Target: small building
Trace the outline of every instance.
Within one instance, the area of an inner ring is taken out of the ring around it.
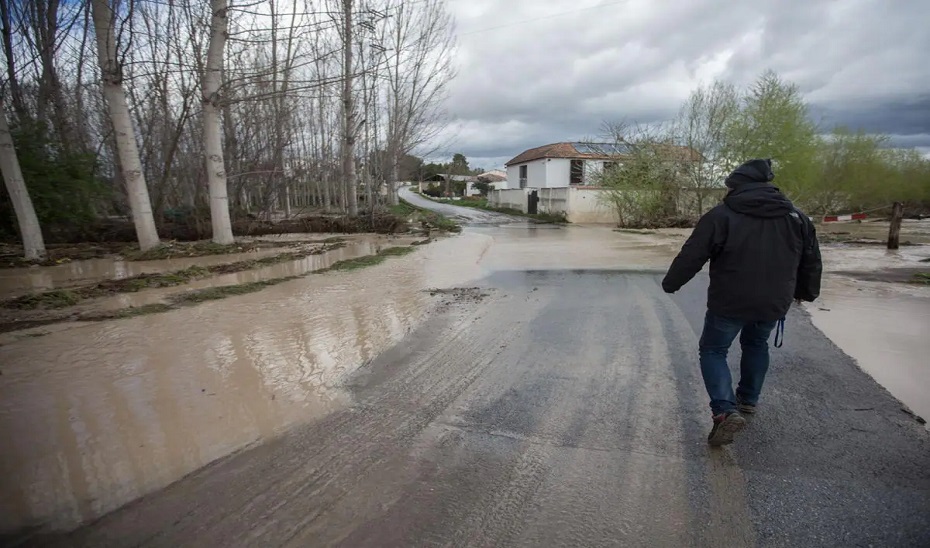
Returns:
[[[437,174],[426,179],[420,183],[420,188],[421,192],[427,187],[432,184],[438,184],[443,190],[445,195],[451,197],[456,195],[463,196],[473,196],[481,194],[478,190],[474,188],[474,183],[478,181],[478,177],[470,175]],[[455,187],[460,185],[453,185],[453,183],[464,183],[464,194],[456,194]]]
[[[591,185],[596,183],[598,174],[618,163],[629,151],[629,145],[622,143],[598,143],[562,142],[529,149],[518,155],[506,163],[507,187],[511,189],[532,188],[554,188]]]
[[[486,183],[490,185],[492,189],[501,189],[507,187],[507,175],[506,171],[500,170],[489,170],[478,175],[477,177],[478,181]]]

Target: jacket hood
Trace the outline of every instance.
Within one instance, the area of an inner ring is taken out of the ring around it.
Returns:
[[[771,182],[775,177],[770,159],[753,159],[744,163],[735,169],[727,178],[725,182],[727,187],[732,189],[742,184],[760,182]]]
[[[724,203],[731,209],[739,213],[757,217],[770,218],[786,216],[795,210],[791,201],[781,193],[778,188],[767,182],[751,182],[740,184],[733,188],[724,199]]]

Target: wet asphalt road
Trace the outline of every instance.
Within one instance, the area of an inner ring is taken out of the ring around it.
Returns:
[[[432,210],[463,223],[471,225],[503,224],[518,221],[526,222],[526,219],[518,219],[509,215],[466,207],[459,207],[448,204],[433,201],[411,191],[405,187],[398,190],[400,198],[418,207]]]
[[[698,279],[672,298],[662,293],[657,272],[561,270],[500,272],[482,280],[480,290],[443,295],[432,319],[352,377],[346,387],[353,403],[316,423],[294,430],[277,441],[232,456],[67,537],[46,541],[65,546],[930,546],[930,434],[796,310],[789,314],[785,346],[775,351],[760,410],[733,446],[717,450],[706,446],[709,412],[697,365],[696,346],[704,308],[705,277]]]

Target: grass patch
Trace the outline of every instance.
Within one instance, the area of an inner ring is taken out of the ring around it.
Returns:
[[[377,255],[387,257],[398,256],[404,256],[409,254],[417,250],[411,246],[399,246],[397,247],[392,247],[381,250]]]
[[[174,272],[141,275],[117,280],[109,280],[95,284],[82,286],[65,290],[56,290],[31,294],[18,298],[0,301],[0,307],[10,309],[35,310],[59,309],[75,305],[82,301],[120,293],[132,293],[147,289],[181,286],[193,280],[206,278],[213,275],[233,273],[294,261],[343,247],[345,243],[331,243],[308,251],[289,252],[262,258],[204,267],[194,266]]]
[[[389,210],[392,214],[403,217],[408,217],[412,215],[418,211],[416,207],[409,203],[399,199],[399,203],[395,205],[389,207]]]
[[[81,318],[90,321],[101,321],[109,319],[117,319],[128,318],[157,313],[166,312],[175,308],[170,305],[163,303],[155,303],[137,307],[131,307],[104,314],[90,316],[86,318]]]
[[[368,256],[360,257],[336,262],[328,268],[318,271],[321,273],[331,271],[351,271],[360,269],[379,264],[385,260],[385,257],[377,255],[370,255]]]
[[[135,249],[124,250],[123,255],[128,261],[140,261],[161,260],[184,257],[193,257],[239,253],[252,251],[261,247],[258,243],[236,243],[227,245],[219,244],[209,241],[198,241],[196,242],[168,242],[146,251]]]
[[[408,255],[417,249],[413,246],[401,246],[383,249],[376,254],[339,261],[330,266],[329,268],[317,271],[317,273],[321,273],[331,271],[353,271],[383,263],[388,257]]]
[[[438,213],[429,211],[424,211],[422,214],[424,221],[429,225],[436,228],[441,231],[457,233],[462,232],[462,227],[454,221]]]
[[[652,230],[642,229],[616,228],[618,229],[614,229],[614,232],[623,233],[637,234],[646,235],[654,235],[658,233]]]
[[[223,299],[230,296],[241,295],[257,292],[267,287],[276,285],[299,278],[302,276],[291,276],[285,277],[233,285],[208,288],[188,292],[177,295],[171,298],[171,303],[180,306],[189,305],[207,301]]]
[[[7,308],[24,310],[43,309],[51,309],[62,308],[75,305],[82,300],[81,296],[73,290],[67,290],[63,289],[39,293],[35,293],[12,299],[3,302],[3,306]]]
[[[930,272],[920,272],[914,274],[912,278],[912,283],[930,285]]]
[[[403,216],[414,222],[419,222],[427,228],[434,228],[446,232],[459,233],[462,229],[460,225],[454,221],[438,213],[419,207],[400,199],[398,205],[392,207],[392,211],[403,211],[406,213],[394,213]]]

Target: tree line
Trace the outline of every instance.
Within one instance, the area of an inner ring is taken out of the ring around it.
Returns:
[[[159,245],[159,229],[176,219],[207,219],[214,242],[233,242],[232,220],[248,215],[268,217],[277,210],[288,216],[309,209],[354,215],[397,200],[395,185],[412,158],[440,129],[442,100],[453,75],[454,25],[444,0],[30,0],[0,0],[3,51],[7,64],[0,91],[0,163],[7,193],[0,198],[0,236],[20,235],[29,259],[44,255],[44,239],[62,239],[93,230],[108,218],[131,217],[140,247],[147,249]]]
[[[722,181],[737,165],[750,158],[773,158],[776,176],[774,183],[810,216],[890,208],[895,201],[912,210],[930,210],[930,161],[914,149],[893,148],[889,136],[841,127],[825,130],[816,122],[797,85],[780,78],[776,73],[767,70],[749,87],[741,90],[729,82],[717,81],[694,90],[671,122],[652,125],[605,123],[605,130],[613,144],[625,150],[616,167],[602,174],[598,182],[609,189],[608,199],[624,224],[645,226],[683,223],[682,212],[698,215],[716,203],[723,194]]]

